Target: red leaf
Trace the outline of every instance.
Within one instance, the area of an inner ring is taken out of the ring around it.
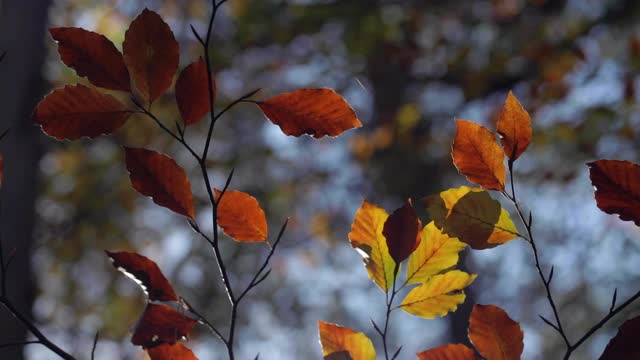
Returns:
[[[417,354],[419,360],[474,360],[478,359],[474,351],[465,345],[461,344],[449,344],[434,348],[418,353]]]
[[[131,342],[144,348],[149,348],[162,343],[174,343],[183,338],[187,337],[197,321],[193,318],[189,317],[167,305],[149,303],[135,329]]]
[[[195,215],[193,204],[192,194],[189,180],[184,170],[171,157],[154,151],[141,148],[133,148],[125,147],[126,161],[127,168],[130,173],[130,179],[134,188],[143,195],[152,197],[154,202],[175,212],[193,219]]]
[[[183,345],[179,343],[174,344],[161,344],[148,349],[147,348],[147,352],[151,360],[199,360],[190,349]]]
[[[638,335],[640,332],[640,316],[635,317],[635,318],[625,321],[620,327],[617,334],[611,339],[599,360],[637,359],[640,359],[640,342],[638,342]]]
[[[521,356],[524,346],[523,341],[523,333],[519,324],[510,318],[506,312],[497,306],[491,305],[484,305],[476,304],[473,309],[469,321],[468,337],[481,355],[488,360],[519,360]]]
[[[58,42],[58,51],[63,62],[69,67],[75,69],[78,76],[86,76],[91,83],[98,86],[114,90],[130,91],[129,74],[121,54],[112,42],[103,35],[80,28],[63,27],[65,28],[51,28],[49,31],[53,39]]]
[[[246,193],[239,191],[233,191],[227,190],[222,197],[218,205],[217,213],[219,226],[224,229],[224,233],[238,241],[243,242],[261,242],[266,240],[268,235],[268,230],[266,218],[264,211],[260,207],[258,201],[253,197]],[[215,188],[216,198],[220,198],[221,192]]]
[[[135,94],[150,104],[163,94],[171,84],[178,65],[179,57],[179,46],[170,28],[158,14],[145,8],[139,16],[135,18],[126,32],[123,45],[124,61],[130,73],[132,87]]]
[[[404,260],[416,249],[420,242],[420,238],[418,235],[420,227],[420,222],[410,200],[393,212],[386,221],[383,228],[383,235],[385,236],[390,255],[395,260],[396,264],[400,264]]]
[[[208,79],[206,62],[201,58],[197,61],[192,63],[182,70],[175,85],[175,92],[177,104],[182,118],[185,125],[190,125],[198,122],[210,111]],[[215,80],[212,73],[211,82],[214,102],[216,94],[216,87]]]
[[[174,290],[155,262],[144,256],[130,252],[113,252],[105,251],[113,263],[114,267],[138,283],[148,295],[150,301],[177,301],[178,298]]]
[[[634,221],[636,225],[640,226],[640,165],[628,161],[610,160],[599,160],[593,162],[587,163],[590,169],[590,176],[592,184],[596,188],[595,197],[598,207],[604,212],[608,214],[618,214],[621,220],[626,221]]]
[[[74,86],[69,85],[55,90],[45,97],[38,105],[33,115],[33,121],[40,125],[46,134],[60,140],[64,139],[75,140],[84,136],[94,138],[103,134],[110,134],[125,124],[131,113],[126,106],[110,95],[104,94],[97,90],[79,84]]]
[[[321,138],[326,135],[335,137],[347,130],[362,126],[354,111],[344,99],[332,89],[322,88],[320,89],[302,89],[280,95],[258,103],[261,110],[270,121],[279,126],[285,134],[297,137],[307,134],[317,138]]]

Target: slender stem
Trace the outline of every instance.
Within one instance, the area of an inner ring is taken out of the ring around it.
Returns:
[[[0,344],[0,348],[5,348],[18,346],[22,346],[34,344],[41,344],[41,342],[37,340],[35,341],[27,341],[15,342]]]
[[[392,310],[393,301],[397,293],[396,286],[396,277],[394,276],[394,281],[393,282],[391,296],[386,296],[387,300],[386,304],[387,310],[386,308],[385,323],[383,329],[380,333],[381,337],[382,337],[385,357],[385,360],[389,360],[389,354],[387,340],[388,327]],[[397,274],[399,268],[399,264],[396,264],[394,271],[394,275]]]

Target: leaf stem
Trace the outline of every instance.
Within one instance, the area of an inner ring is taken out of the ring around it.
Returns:
[[[386,309],[385,322],[382,332],[374,322],[374,326],[377,332],[381,335],[383,343],[385,358],[385,360],[389,360],[389,354],[387,341],[388,327],[391,313],[394,308],[392,308],[393,302],[394,299],[399,290],[396,290],[396,276],[398,272],[399,268],[399,264],[396,264],[394,270],[394,278],[392,286],[391,296],[389,298],[388,292],[385,293],[386,297]],[[394,359],[398,354],[401,349],[398,349],[394,355]]]

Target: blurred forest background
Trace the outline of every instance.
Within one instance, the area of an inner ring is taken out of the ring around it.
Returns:
[[[226,103],[258,87],[260,99],[300,87],[333,87],[350,101],[365,126],[336,139],[287,138],[252,106],[239,106],[222,119],[216,131],[209,167],[216,186],[222,186],[231,167],[236,169],[232,187],[256,195],[266,212],[273,232],[288,215],[293,219],[273,262],[274,271],[242,308],[238,358],[320,359],[316,320],[336,322],[365,332],[380,346],[368,319],[383,319],[384,296],[367,277],[359,256],[349,245],[347,236],[354,213],[364,197],[392,211],[408,196],[415,199],[466,183],[453,167],[449,153],[455,130],[454,117],[477,121],[491,128],[510,88],[533,117],[533,145],[515,166],[519,195],[532,211],[544,268],[555,265],[553,289],[567,328],[574,340],[606,312],[615,286],[622,300],[640,287],[640,233],[636,227],[597,210],[584,162],[602,157],[638,161],[640,118],[636,88],[640,83],[640,2],[631,0],[484,0],[472,1],[378,0],[229,0],[216,20],[212,49],[220,103]],[[10,273],[10,294],[60,346],[83,358],[88,356],[95,333],[100,330],[96,359],[142,359],[142,351],[129,343],[129,331],[145,303],[136,285],[113,270],[103,250],[135,250],[154,259],[183,295],[215,323],[225,322],[227,305],[208,245],[195,235],[183,219],[134,192],[127,177],[120,145],[145,146],[168,153],[190,172],[202,225],[209,221],[205,189],[189,156],[147,118],[134,118],[115,135],[94,141],[56,142],[45,137],[29,120],[34,106],[47,91],[67,83],[84,82],[62,64],[46,28],[62,26],[82,27],[105,34],[120,48],[128,23],[146,6],[159,12],[172,28],[181,44],[181,68],[201,55],[188,24],[204,33],[210,2],[201,0],[31,0],[0,2],[0,49],[9,51],[0,68],[0,127],[14,126],[0,148],[5,155],[6,175],[2,190],[2,233],[6,248],[16,248],[17,257]],[[455,315],[429,321],[394,312],[390,344],[403,346],[401,359],[411,359],[414,352],[449,342],[466,342],[467,319],[473,302],[498,304],[522,324],[525,334],[524,359],[553,359],[563,346],[560,337],[537,317],[551,314],[527,243],[517,240],[493,250],[466,252],[465,267],[480,277],[470,288],[467,302]],[[238,245],[225,238],[224,249],[235,284],[246,283],[266,250],[262,245]],[[596,358],[627,314],[622,314],[597,333],[574,358]],[[226,358],[218,342],[201,328],[189,344],[202,359]],[[48,359],[53,355],[34,344],[24,349],[0,349],[2,359]],[[20,340],[25,329],[4,314],[0,319],[0,344]],[[179,117],[170,93],[153,108],[168,125]],[[204,122],[188,134],[194,144],[205,136]]]

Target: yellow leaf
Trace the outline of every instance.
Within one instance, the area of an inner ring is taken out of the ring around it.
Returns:
[[[473,274],[469,274],[458,270],[454,270],[443,274],[434,276],[430,278],[420,286],[416,287],[409,292],[399,307],[411,314],[429,319],[438,316],[443,316],[451,311],[455,311],[458,305],[464,302],[465,298],[465,294],[462,290],[473,282],[477,275]]]
[[[385,222],[389,216],[385,210],[364,200],[361,207],[356,213],[352,226],[351,231],[348,236],[352,247],[356,249],[363,257],[363,261],[366,267],[369,276],[385,293],[392,286],[394,279],[394,270],[396,263],[390,255],[384,235],[382,234]]]
[[[465,248],[466,244],[460,242],[457,238],[448,236],[440,231],[432,221],[424,227],[421,233],[421,241],[419,247],[409,256],[406,284],[419,283],[426,281],[429,277],[449,268],[457,264],[459,257],[458,253]]]
[[[370,339],[363,332],[355,332],[354,330],[334,324],[318,321],[320,337],[320,342],[322,347],[323,355],[326,358],[338,353],[346,355],[344,352],[348,352],[349,358],[353,360],[376,360],[376,352]]]

